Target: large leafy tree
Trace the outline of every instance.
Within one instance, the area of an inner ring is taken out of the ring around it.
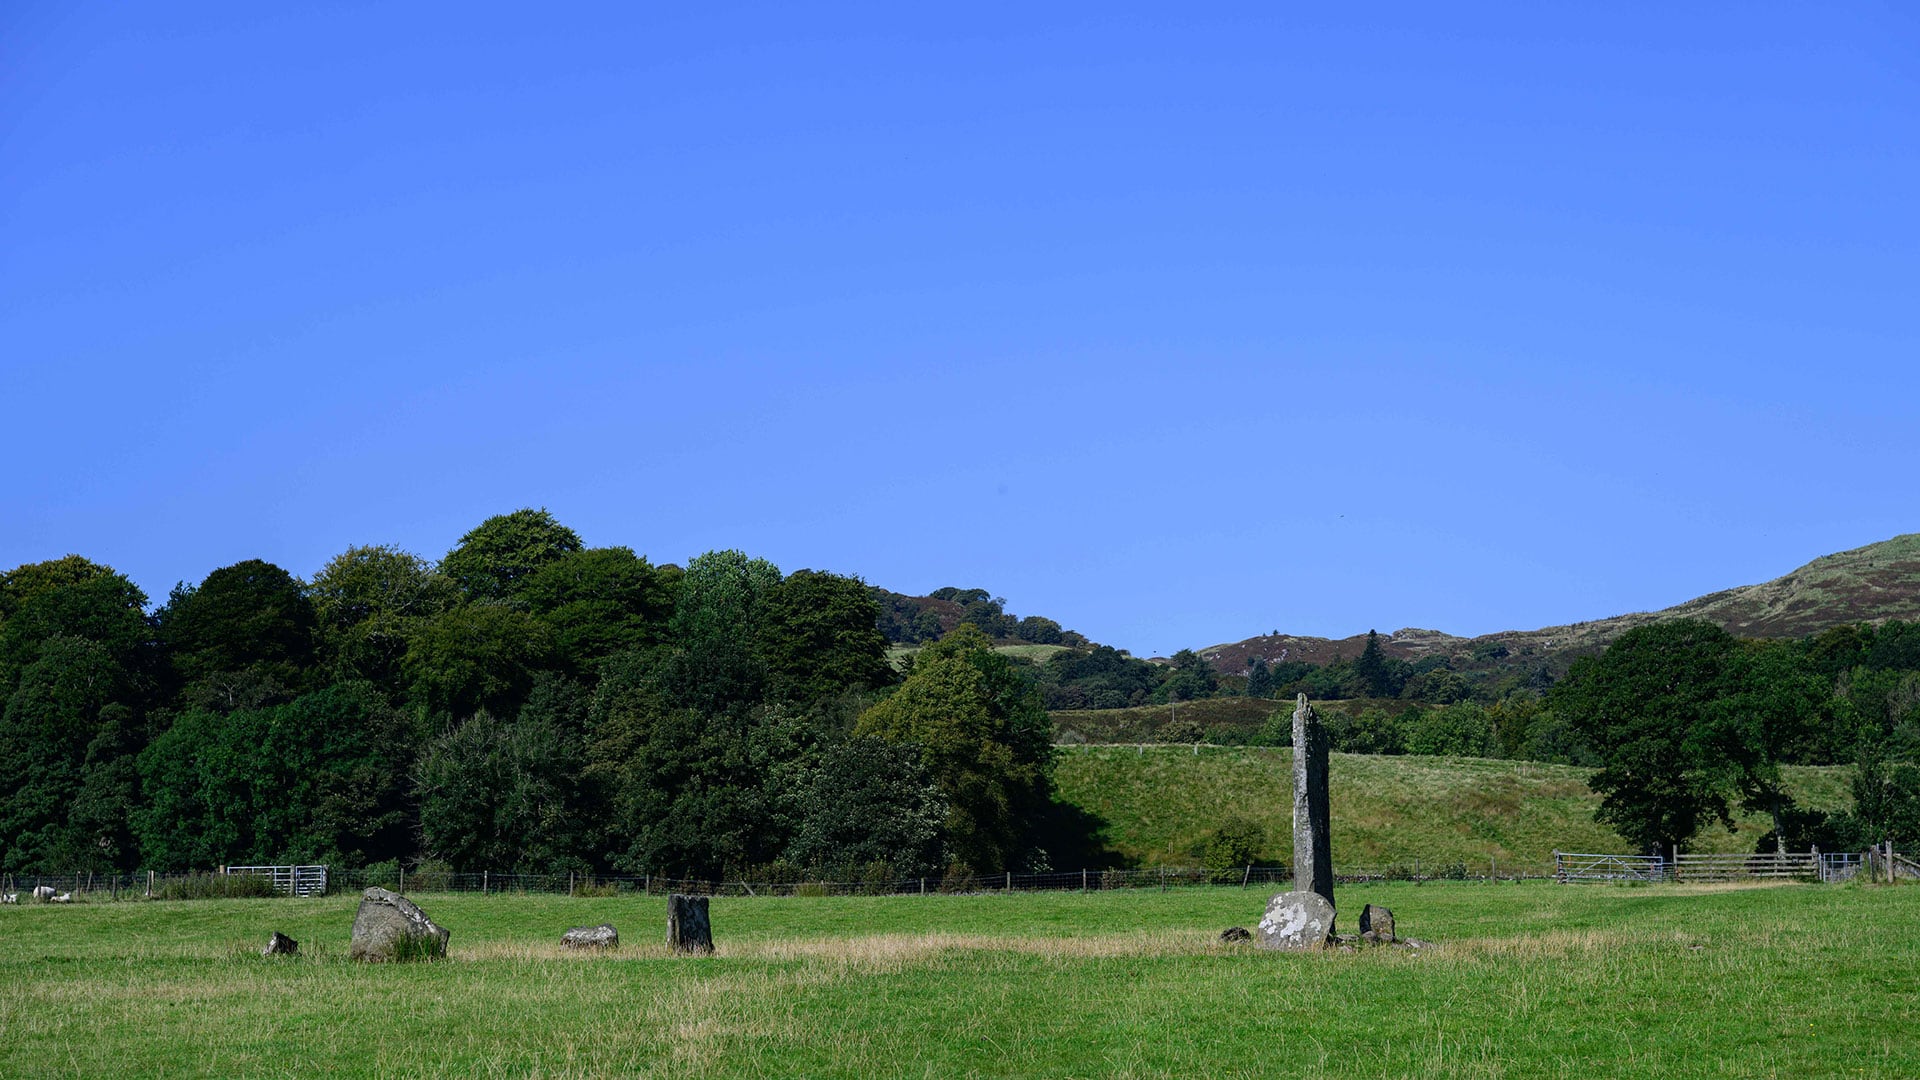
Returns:
[[[25,666],[33,662],[44,643],[59,635],[84,639],[98,643],[130,673],[141,668],[141,655],[153,632],[144,612],[147,597],[135,584],[109,568],[72,554],[57,560],[23,565],[0,576],[0,693],[11,689]]]
[[[975,626],[963,625],[917,655],[913,671],[890,697],[861,714],[854,733],[919,747],[926,770],[949,804],[945,827],[950,855],[976,870],[1001,870],[1035,859],[1034,838],[1050,803],[1052,754],[1051,725],[1037,692]]]
[[[552,633],[547,626],[525,611],[491,603],[457,606],[419,625],[412,637],[401,667],[413,705],[444,721],[465,717],[484,709],[498,716],[514,716],[541,672],[553,663]]]
[[[160,640],[168,652],[186,703],[224,709],[290,699],[307,681],[313,665],[317,621],[313,607],[300,583],[284,569],[260,560],[248,560],[213,571],[198,587],[177,587],[156,617]]]
[[[844,739],[825,748],[800,791],[797,830],[786,857],[797,866],[827,870],[877,863],[889,864],[898,876],[924,875],[938,868],[942,849],[942,831],[948,810],[944,797],[928,775],[917,747],[868,737]]]
[[[467,533],[440,563],[440,570],[470,598],[480,600],[499,600],[514,595],[526,579],[544,566],[584,548],[578,535],[555,520],[547,510],[522,509],[490,518]]]
[[[1731,824],[1727,767],[1715,750],[1717,738],[1710,725],[1740,645],[1723,629],[1700,620],[1676,620],[1636,628],[1619,637],[1601,656],[1578,659],[1551,696],[1554,711],[1588,741],[1603,763],[1589,783],[1603,799],[1596,816],[1634,843],[1672,855],[1710,820]]]
[[[56,872],[126,864],[133,852],[125,821],[133,799],[131,776],[124,759],[137,745],[136,716],[126,704],[126,673],[107,647],[85,638],[59,634],[42,644],[0,713],[0,864],[10,868]]]
[[[801,569],[766,590],[758,636],[771,685],[776,695],[806,703],[846,691],[884,687],[895,681],[895,671],[886,658],[888,641],[878,627],[879,611],[868,587],[857,578]]]
[[[768,593],[782,581],[780,569],[768,560],[751,557],[738,550],[710,551],[689,560],[679,583],[671,628],[674,639],[687,645],[716,637],[750,642]]]
[[[389,546],[359,546],[332,558],[314,577],[307,590],[314,607],[324,656],[340,680],[365,679],[388,688],[395,686],[410,634],[423,622],[447,610],[458,597],[451,583],[421,557]]]
[[[587,823],[581,819],[576,779],[580,771],[579,746],[549,719],[531,710],[517,721],[500,720],[484,710],[432,741],[415,771],[425,851],[462,868],[523,872],[546,872],[590,865],[582,850],[587,836]]]
[[[518,595],[552,633],[556,652],[578,675],[592,672],[603,659],[616,653],[662,643],[674,606],[679,570],[655,567],[626,547],[588,549],[564,555],[533,572],[523,581]]]

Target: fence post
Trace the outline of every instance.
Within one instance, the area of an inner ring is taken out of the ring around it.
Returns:
[[[573,897],[575,894],[575,872],[570,871],[569,876],[569,897]]]
[[[1004,892],[1010,893],[1011,889],[1011,871],[1006,872]]]
[[[405,871],[403,863],[399,868],[398,875],[398,887],[397,891],[404,896],[405,886]]]
[[[148,899],[152,899],[152,895],[154,880],[154,872],[150,869],[147,876],[147,886],[146,895]]]
[[[1249,862],[1243,875],[1243,879],[1242,888],[1245,889],[1248,885],[1250,881],[1251,865]]]
[[[1083,867],[1082,876],[1082,891],[1084,892],[1088,891],[1088,870]]]
[[[919,880],[919,893],[924,896],[926,892],[926,880],[925,876],[921,876]]]

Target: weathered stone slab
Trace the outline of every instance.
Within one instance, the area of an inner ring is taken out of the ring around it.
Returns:
[[[293,955],[297,953],[298,945],[297,941],[276,930],[260,953],[264,956],[279,955]]]
[[[1326,945],[1335,930],[1335,908],[1325,897],[1310,891],[1297,890],[1278,894],[1271,898],[1256,933],[1256,942],[1262,949],[1300,951],[1318,949]]]
[[[691,953],[710,953],[714,952],[709,915],[709,897],[678,894],[669,895],[667,941],[673,951]]]
[[[1293,789],[1293,886],[1295,890],[1317,893],[1331,905],[1334,901],[1334,885],[1330,843],[1329,740],[1324,726],[1309,703],[1305,693],[1300,693],[1292,718],[1293,728],[1292,785]]]
[[[577,927],[569,929],[563,936],[562,943],[564,947],[578,949],[606,949],[617,948],[619,944],[619,936],[615,927],[610,923],[592,927]]]
[[[436,924],[416,905],[406,898],[383,888],[373,887],[365,890],[354,921],[349,957],[354,960],[378,962],[441,958],[445,956],[450,931]]]
[[[1369,903],[1364,906],[1359,919],[1359,930],[1362,935],[1373,934],[1383,942],[1390,943],[1396,940],[1394,918],[1390,910],[1378,905]]]

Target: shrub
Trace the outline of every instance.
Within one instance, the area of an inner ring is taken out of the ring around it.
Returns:
[[[1157,741],[1164,743],[1199,743],[1204,736],[1198,722],[1186,719],[1176,719],[1168,722],[1159,729]]]
[[[1259,850],[1265,843],[1265,830],[1256,822],[1240,816],[1232,816],[1223,821],[1206,840],[1200,853],[1201,865],[1209,870],[1217,871],[1250,865],[1258,859]]]

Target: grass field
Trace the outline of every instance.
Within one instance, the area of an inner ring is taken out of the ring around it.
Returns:
[[[152,902],[0,908],[0,1075],[134,1075],[789,1076],[1807,1077],[1920,1075],[1920,888],[1791,885],[1769,888],[1569,887],[1530,883],[1345,886],[1337,896],[1346,911],[1370,901],[1394,908],[1404,933],[1438,943],[1424,953],[1272,954],[1216,942],[1220,928],[1257,922],[1265,894],[1232,888],[1005,895],[714,900],[715,957],[678,959],[663,952],[663,899],[429,895],[415,898],[454,933],[446,963],[369,967],[344,960],[355,899]],[[563,928],[610,920],[628,941],[612,956],[567,955],[555,945]],[[255,953],[273,928],[302,940],[300,957],[267,959]]]
[[[1586,784],[1590,769],[1487,759],[1332,754],[1330,763],[1335,868],[1375,868],[1420,859],[1427,868],[1457,862],[1484,872],[1491,857],[1507,865],[1550,863],[1552,850],[1628,852],[1627,842],[1592,818],[1599,801]],[[1287,749],[1191,746],[1061,746],[1055,776],[1060,798],[1104,820],[1101,839],[1112,850],[1146,865],[1193,865],[1192,850],[1229,816],[1242,816],[1265,826],[1267,861],[1285,863],[1291,859],[1291,751]],[[1807,805],[1828,809],[1850,806],[1847,768],[1791,768],[1786,771],[1791,791]],[[1760,818],[1746,818],[1734,834],[1716,824],[1702,830],[1692,845],[1696,851],[1750,851],[1769,824]]]

